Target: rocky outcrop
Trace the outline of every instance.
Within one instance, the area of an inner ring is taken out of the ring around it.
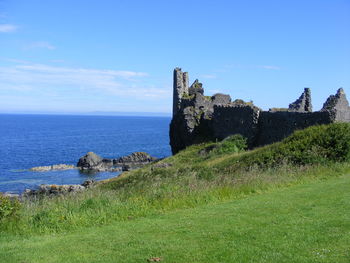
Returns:
[[[115,172],[123,170],[119,167],[114,167],[113,164],[113,160],[100,157],[100,156],[92,152],[88,152],[87,154],[80,158],[77,164],[77,167],[83,171],[91,172],[89,171],[100,172],[108,171]]]
[[[310,88],[305,88],[301,96],[287,108],[273,108],[268,111],[264,111],[257,107],[251,102],[245,102],[239,99],[232,101],[229,95],[221,94],[216,94],[212,97],[204,96],[203,86],[197,79],[188,89],[188,72],[182,72],[180,68],[174,69],[174,82],[173,117],[170,126],[170,143],[173,154],[174,154],[190,145],[203,142],[221,140],[228,136],[235,134],[240,134],[247,138],[249,147],[251,148],[275,142],[283,139],[298,129],[303,129],[311,125],[326,124],[336,121],[341,121],[350,122],[350,108],[343,89],[339,89],[336,95],[333,95],[328,98],[321,111],[312,112],[311,93]]]
[[[26,189],[20,198],[25,199],[29,199],[47,196],[63,195],[65,194],[72,193],[81,192],[93,186],[95,181],[91,180],[86,180],[83,184],[79,185],[68,185],[44,184],[40,185],[38,189],[34,190],[30,189]]]
[[[29,169],[30,171],[39,172],[43,172],[59,170],[78,169],[84,172],[106,172],[104,171],[113,172],[128,171],[132,169],[138,168],[155,161],[159,159],[153,157],[147,153],[143,152],[136,152],[129,155],[114,159],[103,158],[93,152],[89,152],[78,160],[77,166],[64,164],[59,164],[55,165],[34,167]]]
[[[139,168],[145,165],[153,162],[157,160],[157,158],[151,156],[147,153],[143,152],[134,152],[132,154],[118,158],[113,160],[113,164],[114,166],[118,166],[122,168],[122,171],[128,171],[134,169]]]
[[[158,159],[157,158],[150,156],[148,153],[144,152],[134,152],[132,154],[118,158],[119,159],[114,159],[113,162],[114,165],[123,165],[127,164],[130,165],[145,164],[153,162]]]
[[[103,159],[99,156],[96,154],[92,152],[88,152],[87,154],[80,158],[77,164],[77,167],[79,167],[82,169],[92,169],[97,166],[101,164]]]
[[[43,184],[38,187],[38,189],[26,189],[22,194],[4,193],[0,193],[0,194],[9,198],[12,200],[18,200],[22,201],[35,199],[40,198],[47,196],[51,196],[64,195],[74,193],[81,192],[90,188],[94,186],[96,181],[92,180],[87,180],[80,184],[63,185],[49,184]]]
[[[77,167],[73,165],[61,164],[56,164],[58,165],[42,166],[34,167],[29,169],[30,171],[39,172],[55,171],[60,170],[64,170],[77,169]]]
[[[144,152],[136,152],[129,155],[114,159],[103,158],[93,152],[89,152],[78,160],[77,166],[61,164],[48,166],[34,167],[30,169],[31,171],[42,172],[55,170],[78,169],[84,172],[101,172],[105,171],[112,172],[128,171],[134,169],[139,168],[145,165],[160,159],[151,156]],[[80,192],[92,186],[94,182],[89,180],[80,185],[67,185],[43,184],[39,186],[39,188],[34,190],[30,189],[26,189],[22,195],[8,193],[4,193],[5,196],[16,199],[55,195],[71,193],[72,192]]]
[[[84,156],[79,159],[77,166],[83,171],[128,171],[132,169],[138,168],[157,160],[157,158],[151,156],[147,153],[143,152],[136,152],[129,155],[125,156],[115,159],[111,159],[103,158],[92,152],[89,152]]]

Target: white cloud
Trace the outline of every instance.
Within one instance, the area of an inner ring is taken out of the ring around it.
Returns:
[[[8,33],[16,31],[18,27],[14,25],[10,24],[0,24],[0,33]]]
[[[52,66],[40,64],[32,64],[28,65],[17,65],[15,68],[27,71],[47,73],[56,74],[63,74],[88,75],[109,76],[126,78],[139,77],[143,77],[148,75],[147,73],[139,72],[126,71],[106,70],[93,69],[77,68],[71,68]]]
[[[44,41],[37,41],[39,42],[34,42],[25,46],[24,49],[37,49],[35,48],[44,49],[52,50],[56,49],[56,47],[48,42]]]
[[[54,91],[62,96],[95,96],[99,97],[108,96],[114,96],[123,97],[129,99],[138,98],[142,100],[146,99],[167,98],[171,96],[171,91],[163,87],[160,88],[146,83],[148,74],[144,72],[140,72],[121,70],[99,69],[76,68],[55,66],[40,64],[18,64],[10,67],[0,67],[0,92],[5,89],[9,92],[13,92],[21,90],[25,92],[29,90],[33,93],[44,94],[49,91]]]
[[[31,62],[26,60],[17,59],[9,58],[6,58],[2,59],[8,62],[14,63],[25,64],[31,64]]]

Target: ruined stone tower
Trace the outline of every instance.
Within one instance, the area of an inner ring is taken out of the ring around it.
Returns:
[[[330,113],[335,120],[337,121],[341,121],[350,122],[350,110],[349,103],[346,97],[346,95],[343,89],[341,88],[340,87],[335,95],[330,95],[324,104],[322,109],[320,110],[323,112],[325,111]]]
[[[189,81],[188,72],[183,72],[182,73],[181,68],[175,68],[174,71],[173,92],[173,116],[175,116],[178,111],[181,107],[181,99],[185,96],[189,94]]]
[[[268,111],[264,111],[250,103],[239,99],[232,101],[229,95],[221,94],[216,94],[212,96],[204,96],[204,91],[201,83],[197,80],[189,87],[188,83],[189,81],[187,72],[182,72],[180,68],[175,68],[174,73],[174,83],[173,116],[170,126],[170,145],[174,154],[190,145],[207,141],[213,141],[222,140],[228,136],[235,134],[240,134],[246,138],[250,148],[277,142],[292,134],[296,130],[306,128],[313,125],[327,124],[335,122],[350,122],[350,109],[349,104],[343,89],[339,89],[335,95],[331,95],[324,104],[320,111],[312,111],[311,96],[311,92],[309,88],[305,88],[301,96],[287,108],[274,108]]]
[[[311,92],[310,88],[305,88],[304,91],[300,97],[294,102],[290,104],[289,105],[289,111],[302,112],[312,112],[311,93]]]

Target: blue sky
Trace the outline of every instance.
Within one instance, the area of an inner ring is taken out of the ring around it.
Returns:
[[[233,99],[253,100],[254,104],[264,109],[271,107],[285,107],[299,96],[305,87],[311,87],[314,110],[319,110],[327,97],[341,87],[350,94],[350,0],[243,1],[227,0],[206,1],[128,0],[71,1],[65,0],[0,0],[0,112],[82,113],[98,111],[113,112],[153,112],[170,113],[172,108],[172,70],[178,66],[189,73],[191,82],[198,78],[204,85],[207,96],[218,92],[229,93]]]

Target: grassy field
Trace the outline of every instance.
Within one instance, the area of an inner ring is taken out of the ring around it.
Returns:
[[[241,199],[172,212],[159,216],[149,216],[125,222],[118,222],[108,226],[87,228],[83,231],[78,231],[67,234],[51,234],[29,237],[2,237],[0,247],[1,262],[144,262],[153,257],[160,257],[163,262],[300,262],[350,262],[350,175],[286,188],[262,194],[254,194]]]
[[[350,162],[350,124],[337,123],[329,125],[311,127],[297,132],[281,142],[252,150],[246,152],[244,139],[236,136],[222,142],[194,145],[176,155],[134,171],[124,173],[120,177],[101,182],[93,188],[82,193],[40,199],[15,205],[0,196],[0,262],[143,262],[152,257],[160,257],[165,262],[349,262],[349,234],[350,214],[349,210]]]

